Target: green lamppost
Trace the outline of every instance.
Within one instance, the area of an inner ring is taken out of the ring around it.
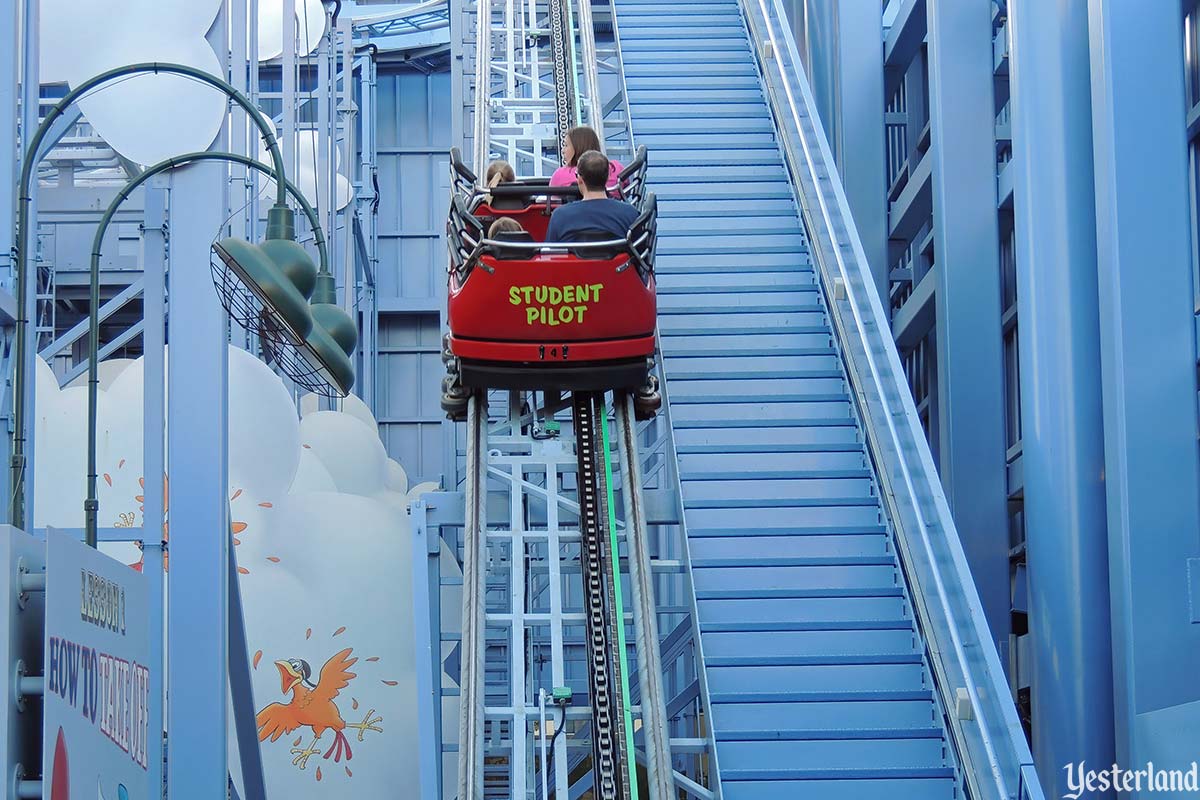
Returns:
[[[336,289],[328,261],[328,253],[318,214],[296,186],[285,179],[286,192],[300,205],[310,224],[319,256],[319,265],[310,310],[313,323],[299,354],[320,382],[343,395],[353,386],[354,374],[350,358],[357,340],[357,330],[350,316],[325,295],[334,296]],[[102,242],[110,223],[120,206],[134,191],[156,175],[196,162],[219,161],[236,163],[274,177],[272,169],[247,156],[225,152],[202,151],[166,159],[150,167],[126,184],[112,201],[101,218],[94,237],[90,266],[90,307],[89,311],[87,497],[85,501],[85,541],[94,548],[97,540],[97,425],[99,347],[99,277]],[[263,246],[256,247],[238,239],[226,239],[214,245],[214,251],[229,269],[237,271],[232,264],[251,263],[267,278],[273,263],[262,251],[289,244],[288,240],[268,238]],[[316,388],[312,382],[306,382],[307,388]]]
[[[347,351],[338,345],[345,342],[344,328],[336,326],[340,340],[313,325],[314,314],[333,323],[332,317],[323,306],[330,304],[327,287],[318,298],[319,304],[311,312],[307,300],[318,284],[317,270],[308,254],[295,240],[295,216],[286,203],[288,185],[283,159],[272,128],[244,95],[227,82],[200,69],[173,63],[147,62],[119,67],[94,76],[73,89],[52,108],[29,140],[18,185],[18,206],[15,254],[17,320],[14,379],[14,436],[11,460],[9,522],[17,528],[28,529],[24,499],[27,356],[28,345],[26,304],[28,295],[27,268],[31,188],[38,153],[52,124],[81,96],[114,79],[142,73],[177,74],[215,87],[244,109],[258,127],[272,157],[277,191],[275,204],[269,211],[265,242],[256,246],[239,239],[225,239],[213,248],[235,280],[261,304],[261,325],[275,334],[309,361],[313,369],[332,379],[339,391],[347,391],[354,378]],[[90,497],[85,513],[96,515],[95,499]],[[93,310],[95,314],[98,290],[93,288]],[[97,344],[93,327],[93,350]]]

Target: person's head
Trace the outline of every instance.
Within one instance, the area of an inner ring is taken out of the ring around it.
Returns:
[[[524,232],[523,227],[515,220],[509,217],[500,217],[493,222],[488,231],[487,238],[495,239],[499,233],[511,233]]]
[[[590,150],[580,155],[576,163],[578,185],[581,191],[585,196],[589,194],[607,196],[607,186],[610,170],[610,163],[606,156],[596,150]]]
[[[512,182],[516,180],[514,169],[506,160],[496,160],[489,163],[485,176],[486,185],[490,188],[494,187],[502,183]]]
[[[590,151],[602,152],[601,143],[597,134],[590,126],[578,126],[569,130],[567,134],[563,149],[563,159],[565,166],[577,167],[579,157]]]

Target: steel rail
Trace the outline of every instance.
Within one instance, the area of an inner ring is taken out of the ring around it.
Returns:
[[[466,504],[463,563],[463,611],[461,641],[462,663],[460,678],[460,707],[458,785],[458,800],[484,800],[483,766],[484,732],[486,607],[485,580],[487,565],[486,511],[487,467],[487,398],[483,393],[475,393],[468,401],[465,500]]]
[[[665,691],[646,518],[642,502],[642,478],[638,451],[632,395],[616,396],[616,428],[621,460],[620,468],[625,509],[625,533],[629,567],[636,648],[638,655],[638,673],[641,696],[642,721],[650,799],[657,800],[674,797],[673,774]]]

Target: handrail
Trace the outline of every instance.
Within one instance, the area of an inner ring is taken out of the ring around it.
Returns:
[[[475,68],[476,74],[473,128],[474,136],[474,171],[477,179],[482,180],[489,159],[488,120],[490,98],[491,58],[491,34],[492,0],[477,0],[476,35],[476,59]]]
[[[594,26],[592,17],[591,0],[579,0],[578,26],[581,46],[581,67],[587,94],[587,108],[588,124],[595,129],[603,142],[603,118],[597,74],[597,58]]]
[[[814,111],[816,107],[781,0],[740,0],[758,58],[764,87],[776,124],[841,346],[851,385],[897,538],[897,543],[952,738],[975,800],[1044,799],[1034,776],[1031,757],[933,461],[890,332],[826,137]],[[963,708],[964,693],[970,707]]]

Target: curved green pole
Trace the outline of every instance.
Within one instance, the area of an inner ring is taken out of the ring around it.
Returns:
[[[85,515],[85,542],[92,547],[96,547],[98,535],[97,451],[98,362],[99,358],[99,275],[102,243],[109,224],[123,202],[138,188],[153,176],[189,164],[204,161],[234,162],[274,177],[272,169],[247,156],[220,151],[200,151],[166,159],[150,167],[125,185],[110,204],[101,218],[93,240],[90,269],[88,384],[87,498],[84,505]],[[298,202],[310,222],[319,256],[321,273],[328,272],[328,253],[318,215],[299,189],[291,182],[285,179],[283,185],[288,193]]]
[[[259,129],[271,155],[277,180],[277,205],[286,205],[286,174],[283,160],[273,129],[250,100],[226,81],[194,67],[164,62],[145,62],[119,67],[99,74],[78,85],[53,107],[31,137],[25,151],[18,187],[17,227],[14,254],[17,311],[13,395],[14,421],[15,426],[10,466],[10,486],[9,523],[26,531],[26,517],[24,504],[25,440],[25,408],[27,333],[26,305],[28,288],[26,278],[29,212],[32,179],[42,144],[53,123],[84,94],[113,79],[141,73],[158,73],[175,74],[191,78],[220,90],[245,110]]]

